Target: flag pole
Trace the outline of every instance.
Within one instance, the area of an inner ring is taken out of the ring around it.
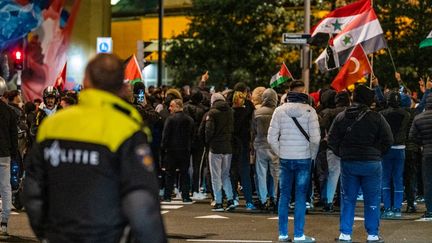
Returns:
[[[397,72],[395,64],[391,51],[389,47],[387,45],[388,52],[390,56],[390,57],[394,70],[395,74]]]

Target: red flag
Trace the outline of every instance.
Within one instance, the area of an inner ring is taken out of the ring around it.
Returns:
[[[135,80],[143,80],[142,74],[135,55],[133,55],[129,60],[125,68],[124,73],[124,77],[125,81],[127,81],[131,82]]]
[[[346,88],[350,85],[353,84],[364,77],[372,72],[372,69],[368,59],[361,45],[357,45],[352,52],[348,60],[340,70],[338,74],[333,81],[331,85],[334,88],[338,91],[340,91]]]
[[[65,63],[63,68],[59,75],[58,76],[55,82],[54,87],[58,89],[59,90],[63,91],[65,86],[66,80],[66,75],[67,63]]]
[[[350,23],[358,17],[363,13],[367,12],[372,9],[371,0],[361,0],[339,8],[338,8],[331,12],[326,16],[316,25],[312,28],[311,33],[311,39],[308,41],[313,44],[319,44],[320,42],[324,42],[328,40],[329,34],[336,34],[340,32]]]

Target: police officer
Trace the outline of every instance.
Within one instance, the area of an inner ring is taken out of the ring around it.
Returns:
[[[117,93],[123,85],[123,72],[121,60],[110,54],[98,54],[88,65],[85,71],[84,83],[85,89],[80,95],[80,103],[45,119],[39,128],[36,143],[31,153],[24,186],[25,204],[32,228],[39,239],[45,239],[51,242],[101,242],[105,243],[118,242],[124,238],[129,229],[136,242],[167,242],[158,201],[158,185],[154,170],[153,162],[140,115],[132,106],[121,99]]]

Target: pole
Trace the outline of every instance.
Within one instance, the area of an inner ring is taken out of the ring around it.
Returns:
[[[158,68],[157,83],[158,87],[161,87],[162,85],[162,81],[163,69],[162,71],[163,65],[162,55],[163,49],[163,23],[164,11],[163,0],[159,0],[159,15],[158,41]]]
[[[304,44],[303,47],[303,52],[302,79],[305,84],[305,88],[307,93],[309,93],[310,73],[310,47],[308,44]],[[305,18],[304,23],[304,33],[310,33],[310,25],[311,5],[310,0],[305,0],[304,3]]]
[[[17,79],[16,83],[17,87],[17,90],[21,92],[22,78],[22,70],[17,70]]]

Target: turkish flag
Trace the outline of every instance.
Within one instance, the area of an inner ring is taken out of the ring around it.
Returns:
[[[338,91],[340,91],[355,83],[364,77],[372,72],[372,68],[366,55],[361,45],[356,45],[348,59],[348,60],[340,70],[338,74],[332,82],[331,86]]]

